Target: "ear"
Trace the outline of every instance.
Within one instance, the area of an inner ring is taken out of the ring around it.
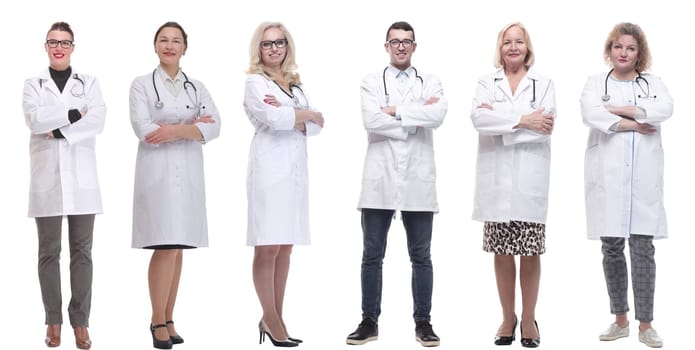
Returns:
[[[389,53],[389,48],[390,46],[388,42],[387,42],[384,44],[384,48],[387,53]]]
[[[413,42],[412,47],[412,52],[416,52],[415,51],[417,47],[417,43],[415,42]]]

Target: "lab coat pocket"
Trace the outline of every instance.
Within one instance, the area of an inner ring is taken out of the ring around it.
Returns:
[[[600,157],[598,143],[593,144],[589,144],[585,152],[584,166],[584,170],[585,190],[587,193],[595,191],[599,186],[600,184],[598,180],[601,173],[599,158]]]
[[[49,148],[37,151],[32,150],[31,165],[30,164],[31,175],[30,186],[31,192],[46,192],[51,190],[58,185],[60,176],[57,157],[54,153],[53,149]]]
[[[94,149],[77,145],[76,148],[75,166],[78,183],[80,187],[92,189],[99,187],[96,169],[96,157]]]
[[[520,192],[535,197],[539,197],[546,198],[548,194],[549,180],[549,174],[550,154],[547,143],[541,144],[529,144],[529,147],[520,152],[519,159],[518,187]]]

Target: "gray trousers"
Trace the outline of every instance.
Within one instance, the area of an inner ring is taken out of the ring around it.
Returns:
[[[651,322],[653,318],[653,308],[654,300],[656,267],[654,258],[655,249],[652,243],[654,237],[645,235],[629,235],[631,273],[635,310],[635,318],[641,322]],[[627,299],[628,281],[626,260],[623,252],[625,245],[625,239],[616,237],[601,237],[603,258],[603,266],[610,302],[610,309],[612,314],[622,314],[628,312],[629,308]]]
[[[67,216],[69,229],[71,300],[68,307],[70,322],[73,327],[82,326],[87,326],[91,307],[92,279],[92,260],[91,253],[93,237],[94,214]],[[39,248],[38,253],[38,272],[45,312],[45,324],[63,324],[60,268],[61,236],[63,216],[35,217],[38,233]]]

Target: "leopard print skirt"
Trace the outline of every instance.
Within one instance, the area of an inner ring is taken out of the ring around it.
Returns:
[[[519,221],[512,221],[510,222],[485,222],[484,227],[483,250],[498,255],[511,255],[534,256],[545,253],[545,224],[539,223]]]

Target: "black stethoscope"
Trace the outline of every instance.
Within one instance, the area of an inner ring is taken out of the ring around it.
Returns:
[[[532,109],[536,109],[536,85],[537,79],[532,78],[528,78],[532,81],[532,98],[529,102],[529,104]],[[503,80],[504,79],[498,77],[493,79],[493,85],[495,85],[495,87],[493,87],[494,92],[493,93],[493,97],[496,103],[497,102],[504,102],[504,95],[501,100],[497,98],[497,90],[498,86],[497,84],[498,82]]]
[[[384,93],[385,99],[387,106],[389,103],[389,94],[387,89],[386,80],[385,76],[387,71],[390,66],[387,66],[383,71],[382,75],[382,79],[384,88]],[[415,73],[416,78],[420,80],[423,87],[424,89],[424,81],[420,75],[419,77],[419,75],[416,68],[412,67]]]
[[[75,84],[71,87],[70,92],[72,96],[79,98],[85,96],[85,82],[76,74],[77,73],[73,74],[72,78],[80,82],[80,88],[81,89],[77,90],[76,89],[79,85]],[[42,86],[42,80],[39,80],[39,84],[41,88]]]
[[[285,95],[287,95],[293,101],[295,105],[300,106],[300,101],[298,97],[294,94],[292,88],[296,88],[300,91],[303,96],[305,101],[306,101],[306,97],[302,89],[299,85],[291,84],[290,87],[290,92],[287,91],[283,88],[274,80],[271,79]]]
[[[199,100],[198,95],[197,89],[193,82],[191,82],[185,73],[181,71],[185,79],[183,87],[192,105],[186,105],[186,109],[197,109],[200,117],[201,110],[205,109],[205,106],[202,106]],[[156,68],[152,73],[152,82],[157,99],[154,104],[157,109],[161,109],[164,107],[164,103],[161,101],[156,84],[155,78],[155,74],[157,70]],[[188,89],[189,85],[193,89],[195,98],[192,97]]]
[[[639,71],[635,71],[637,72],[637,76],[634,81],[644,95],[638,94],[638,98],[644,98],[642,99],[652,98],[656,98],[656,95],[650,97],[650,87],[648,81],[643,77]],[[605,102],[609,101],[611,97],[608,93],[607,86],[608,80],[610,76],[614,69],[611,69],[606,76],[604,83],[604,95],[601,96],[601,100]],[[646,92],[645,90],[640,82],[643,81],[646,85]]]
[[[72,78],[80,82],[80,86],[81,88],[78,93],[78,90],[75,88],[79,85],[75,84],[73,85],[70,91],[73,96],[78,98],[84,96],[85,94],[85,84],[83,80],[75,73]]]

